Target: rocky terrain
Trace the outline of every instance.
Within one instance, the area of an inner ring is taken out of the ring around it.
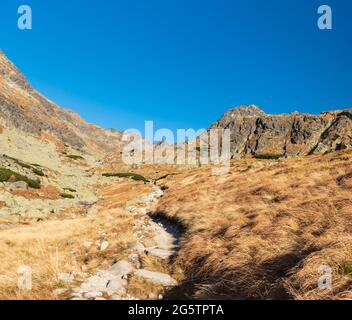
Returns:
[[[0,51],[0,117],[2,121],[7,127],[20,129],[22,131],[43,139],[50,140],[59,145],[65,144],[94,153],[115,149],[120,145],[121,133],[111,130],[106,130],[94,125],[87,123],[76,114],[69,110],[64,110],[34,90],[23,75],[5,55],[4,53]]]
[[[129,278],[132,276],[138,277],[158,286],[161,286],[169,289],[177,285],[177,281],[167,273],[157,272],[141,268],[143,267],[141,255],[143,254],[167,261],[174,255],[178,246],[178,239],[180,232],[172,225],[164,221],[155,222],[152,218],[148,216],[150,205],[162,197],[164,192],[160,188],[154,186],[152,194],[134,200],[134,205],[127,205],[125,209],[136,217],[135,223],[133,230],[139,241],[129,246],[133,251],[128,255],[128,259],[124,260],[120,260],[106,270],[100,271],[78,287],[72,290],[72,300],[108,300],[139,299],[128,294],[129,286]],[[147,296],[161,299],[162,295]],[[100,245],[108,246],[108,242],[105,242]],[[88,242],[87,247],[93,244]],[[149,247],[143,245],[147,243]]]
[[[245,156],[280,157],[286,157],[319,153],[323,153],[350,148],[352,145],[352,109],[336,111],[325,112],[319,115],[314,115],[297,113],[278,115],[268,115],[256,106],[240,106],[225,113],[222,118],[213,124],[209,129],[224,128],[231,130],[231,151],[234,159],[238,159]]]
[[[0,228],[7,228],[10,223],[23,223],[50,218],[56,218],[63,214],[69,216],[73,213],[89,214],[95,211],[93,207],[98,198],[96,194],[98,185],[104,178],[94,175],[93,171],[110,150],[120,150],[121,142],[121,133],[111,130],[106,130],[87,123],[71,111],[62,109],[33,89],[24,76],[4,54],[0,51],[0,187],[1,193]]]

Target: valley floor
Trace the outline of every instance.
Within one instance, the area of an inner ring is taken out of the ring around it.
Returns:
[[[129,180],[120,181],[113,179],[112,183],[102,188],[98,195],[102,198],[97,204],[100,208],[98,213],[92,216],[58,220],[52,220],[25,226],[13,227],[0,232],[0,241],[1,245],[0,254],[0,299],[79,299],[96,299],[106,299],[156,299],[161,298],[167,288],[176,284],[176,280],[168,274],[173,273],[179,280],[181,275],[171,272],[167,260],[174,252],[173,244],[174,239],[168,244],[168,235],[161,224],[154,222],[147,214],[147,207],[143,207],[144,202],[151,205],[155,199],[148,198],[155,193],[155,187],[138,182],[133,182]],[[118,265],[121,261],[137,271],[134,276],[127,272],[128,285],[123,292],[116,292],[112,291],[110,295],[95,290],[79,290],[80,286],[84,287],[84,283],[89,284],[90,279],[113,266]],[[29,266],[32,270],[32,290],[20,290],[17,286],[20,276],[17,272],[20,266]],[[147,248],[154,249],[147,253]],[[158,245],[163,248],[158,250]]]

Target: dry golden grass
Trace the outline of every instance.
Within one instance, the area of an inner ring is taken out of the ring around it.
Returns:
[[[128,290],[128,294],[133,297],[138,297],[139,299],[150,300],[154,300],[158,299],[159,295],[163,296],[168,293],[168,289],[164,286],[155,284],[137,276],[133,276],[129,281]],[[141,256],[141,261],[143,269],[155,272],[159,272],[171,275],[176,281],[180,283],[184,280],[183,273],[181,268],[177,267],[170,268],[169,264],[166,260],[162,260],[155,257],[143,254]]]
[[[169,190],[159,204],[157,210],[168,217],[178,221],[187,228],[180,249],[175,261],[175,266],[182,267],[187,275],[184,284],[170,293],[170,297],[249,299],[352,299],[352,156],[352,152],[346,151],[331,154],[279,160],[245,160],[232,163],[231,172],[226,176],[211,176],[210,168],[203,168],[168,178],[165,183]],[[329,265],[333,270],[333,290],[319,290],[317,283],[320,277],[319,270],[320,265]]]
[[[129,284],[127,288],[127,294],[128,294],[132,297],[138,297],[138,299],[145,300],[158,300],[158,296],[164,292],[165,288],[161,285],[157,285],[142,278],[136,276],[132,276],[129,281]]]
[[[66,148],[65,149],[65,144],[61,141],[53,136],[45,132],[43,133],[41,133],[41,140],[49,142],[54,144],[58,152],[64,152]]]
[[[161,285],[157,285],[144,279],[137,276],[132,276],[129,281],[128,290],[128,294],[133,297],[137,297],[144,300],[153,300],[158,299],[159,294],[164,294],[165,288]],[[145,254],[141,254],[141,261],[143,269],[147,269],[147,270],[156,272],[169,273],[168,266],[167,262]]]
[[[116,186],[111,185],[103,189],[101,193],[105,198],[98,203],[102,208],[101,212],[95,216],[68,220],[54,221],[49,221],[29,226],[22,226],[0,232],[0,299],[61,299],[66,297],[58,297],[53,294],[54,289],[71,287],[75,284],[62,282],[58,278],[59,273],[66,272],[85,272],[88,276],[95,273],[99,269],[104,270],[120,259],[126,258],[130,251],[128,244],[137,240],[132,233],[132,228],[134,224],[134,218],[121,208],[128,199],[144,195],[150,186],[127,181]],[[32,268],[33,276],[33,290],[27,291],[17,289],[18,269],[21,265],[26,265]],[[101,252],[94,243],[88,250],[84,245],[85,241],[95,242],[103,239],[109,242],[109,248]]]
[[[162,181],[169,189],[156,208],[157,212],[182,224],[185,228],[180,250],[173,261],[172,268],[164,262],[147,256],[142,257],[143,267],[154,271],[169,272],[182,284],[169,293],[167,297],[187,298],[268,299],[352,299],[352,197],[352,151],[344,151],[336,153],[290,159],[270,160],[260,160],[248,159],[232,163],[230,174],[225,176],[212,176],[209,167],[181,172]],[[108,267],[115,261],[126,257],[131,252],[127,244],[137,241],[132,232],[134,218],[123,210],[126,203],[151,191],[151,186],[129,180],[112,178],[110,185],[103,188],[99,194],[104,198],[98,203],[103,209],[97,216],[58,221],[49,221],[34,225],[18,227],[0,232],[0,299],[58,299],[52,292],[55,288],[73,287],[58,280],[59,272],[83,271],[89,274]],[[129,284],[128,293],[139,298],[154,299],[163,290],[137,277],[132,277]],[[32,266],[34,290],[26,292],[17,289],[17,268],[22,265]],[[318,268],[323,265],[329,265],[333,270],[333,288],[329,290],[320,290],[317,285],[320,276]],[[94,244],[90,249],[84,248],[83,241],[108,240],[110,247],[101,253]],[[153,175],[157,172],[148,167],[136,173]],[[171,168],[165,168],[159,172],[167,172]]]

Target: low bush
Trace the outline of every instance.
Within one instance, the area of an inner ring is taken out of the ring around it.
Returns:
[[[345,261],[339,269],[339,273],[343,275],[352,275],[352,261]]]
[[[167,174],[158,178],[155,179],[156,182],[167,178],[167,177],[175,175],[174,173],[170,173],[172,174]]]
[[[253,156],[257,159],[279,159],[284,157],[284,155],[280,154],[256,154]]]
[[[81,156],[77,155],[66,155],[66,157],[67,157],[74,160],[83,160],[85,159]]]
[[[40,189],[40,181],[38,180],[34,180],[20,174],[9,169],[4,168],[0,168],[0,182],[6,182],[11,178],[9,177],[14,176],[16,179],[16,181],[23,181],[27,183],[30,188],[39,189]]]
[[[32,172],[37,175],[39,176],[43,176],[41,177],[45,176],[44,172],[41,170],[36,168],[32,168]]]
[[[150,182],[146,178],[141,175],[132,173],[104,173],[103,176],[106,177],[116,177],[127,178],[131,178],[133,180],[138,181],[142,181],[146,183]]]
[[[74,199],[75,197],[73,195],[65,193],[62,193],[61,196],[62,198],[69,199]]]
[[[41,167],[39,165],[33,164],[32,165],[24,162],[18,159],[12,157],[6,156],[7,158],[12,160],[17,164],[22,167],[30,170],[35,174],[43,177],[44,175],[43,171],[37,167]]]

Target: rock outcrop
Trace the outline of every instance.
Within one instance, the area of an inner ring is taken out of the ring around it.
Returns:
[[[323,153],[350,148],[352,147],[352,109],[326,112],[316,115],[300,113],[295,113],[279,115],[269,115],[257,107],[258,106],[241,106],[228,111],[224,114],[222,118],[213,124],[209,129],[224,128],[231,130],[231,150],[233,158],[240,158],[248,155],[279,156],[290,156],[305,155],[317,153]]]

